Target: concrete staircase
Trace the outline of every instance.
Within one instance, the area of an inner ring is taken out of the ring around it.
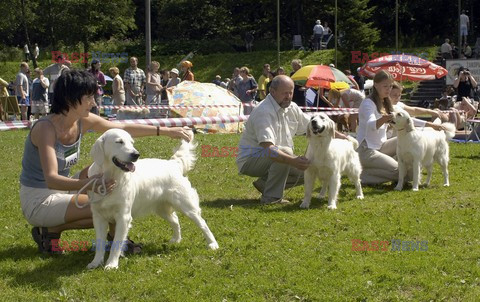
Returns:
[[[409,101],[408,100],[408,105],[413,106],[431,107],[436,98],[440,98],[442,93],[446,86],[446,77],[442,77],[444,78],[438,79],[425,81],[421,81],[416,90],[412,94]],[[433,62],[438,65],[442,65],[442,58],[440,54],[437,54],[437,56]]]

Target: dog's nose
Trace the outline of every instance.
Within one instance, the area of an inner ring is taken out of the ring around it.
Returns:
[[[134,151],[136,152],[132,152],[130,155],[131,158],[133,162],[135,161],[139,158],[140,154],[138,151]]]

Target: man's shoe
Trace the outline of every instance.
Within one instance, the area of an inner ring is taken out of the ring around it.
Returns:
[[[263,205],[280,204],[288,204],[291,202],[287,200],[282,198],[267,197],[263,197],[263,195],[261,199],[261,204]]]
[[[258,178],[260,179],[255,180],[257,181],[252,182],[252,183],[256,190],[263,194],[265,183],[262,179]]]

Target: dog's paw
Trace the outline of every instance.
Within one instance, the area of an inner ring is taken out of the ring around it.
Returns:
[[[326,207],[328,208],[326,209],[332,210],[336,210],[337,209],[336,205],[330,205]]]
[[[442,186],[446,187],[449,187],[449,183],[446,183]]]
[[[362,200],[364,199],[364,195],[357,195],[356,198]]]
[[[118,269],[118,261],[110,263],[109,262],[106,266],[105,264],[105,268],[103,269],[108,270]]]
[[[412,191],[416,191],[414,192],[419,191],[418,187],[414,187],[413,186]]]
[[[182,239],[181,237],[177,238],[174,237],[170,239],[169,243],[172,244],[180,243]]]
[[[310,203],[305,201],[303,201],[300,206],[300,208],[307,209],[309,208]]]
[[[87,265],[87,269],[94,269],[102,265],[103,263],[103,261],[93,261]]]
[[[217,250],[219,247],[218,243],[216,242],[212,242],[214,243],[210,243],[208,246],[209,249],[213,250]]]
[[[399,191],[401,191],[403,188],[404,187],[400,186],[397,185],[394,189],[394,190]]]

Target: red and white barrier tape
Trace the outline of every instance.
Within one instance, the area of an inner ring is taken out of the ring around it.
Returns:
[[[7,121],[5,122],[0,122],[0,131],[13,130],[17,129],[21,129],[28,128],[30,125],[30,121]]]
[[[132,124],[134,123],[152,125],[157,125],[165,127],[174,127],[187,126],[207,124],[212,124],[231,123],[242,122],[247,120],[249,116],[242,115],[238,116],[234,116],[226,115],[228,116],[206,117],[175,118],[155,119],[141,119],[119,120],[113,120],[114,122],[123,123],[128,123]]]
[[[241,115],[237,116],[225,115],[227,116],[207,117],[174,118],[158,119],[138,119],[116,120],[111,121],[122,123],[135,123],[153,125],[157,125],[167,127],[186,126],[208,124],[233,123],[246,121],[249,116]],[[30,124],[30,121],[9,121],[5,122],[0,122],[0,131],[29,128]],[[340,108],[329,108],[328,111],[324,111],[325,114],[330,115],[341,115],[346,113],[342,110],[337,110]],[[305,112],[309,115],[314,115],[318,113],[317,111]],[[441,112],[456,112],[452,110],[445,110]],[[471,122],[478,122],[478,120],[468,121]]]

